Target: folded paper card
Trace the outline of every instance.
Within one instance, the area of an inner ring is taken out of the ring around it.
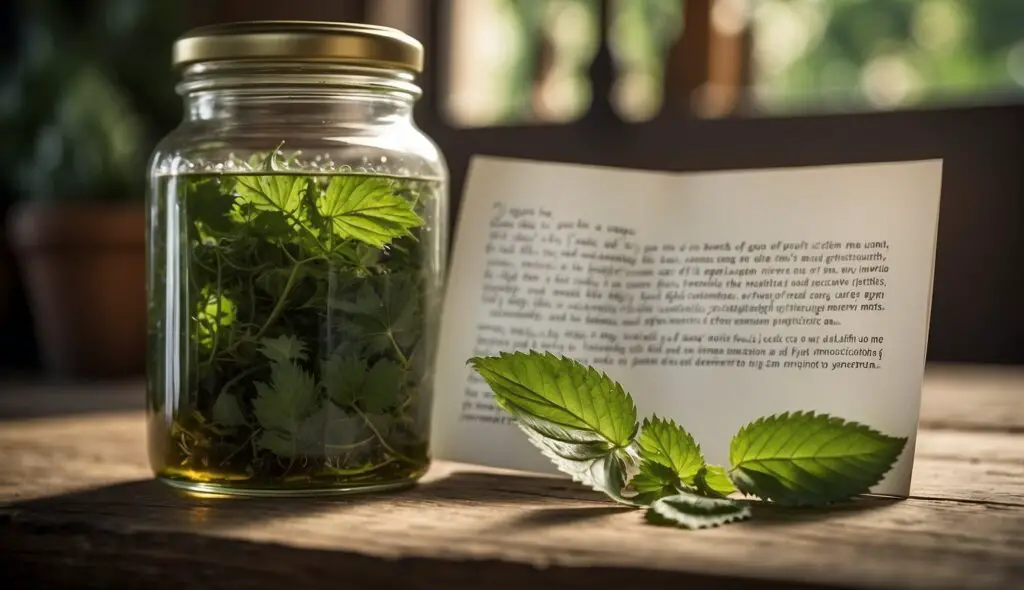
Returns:
[[[941,161],[930,161],[701,173],[667,173],[487,158],[472,161],[461,208],[440,331],[432,430],[434,457],[539,472],[555,471],[494,403],[488,387],[465,363],[470,357],[536,349],[570,357],[604,371],[632,393],[641,415],[654,413],[675,419],[699,440],[710,463],[727,463],[730,437],[743,425],[763,415],[792,411],[818,411],[864,423],[889,435],[909,438],[902,456],[872,492],[908,495],[926,349],[942,169]]]

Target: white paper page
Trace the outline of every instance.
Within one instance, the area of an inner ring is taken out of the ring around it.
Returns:
[[[592,364],[623,384],[634,397],[641,417],[654,412],[675,419],[694,435],[711,463],[727,464],[730,438],[743,425],[763,415],[798,410],[825,412],[909,439],[904,454],[874,492],[906,496],[909,488],[925,357],[941,179],[941,161],[931,161],[706,173],[664,173],[486,158],[472,162],[462,207],[441,326],[432,427],[433,454],[437,458],[549,473],[555,469],[493,403],[488,386],[465,365],[470,357],[507,351],[546,350]]]

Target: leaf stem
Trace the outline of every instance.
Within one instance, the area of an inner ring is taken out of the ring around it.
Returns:
[[[399,359],[402,364],[404,369],[408,370],[410,364],[409,360],[403,352],[394,337],[392,332],[389,328],[387,331],[387,335]]]
[[[210,354],[207,361],[207,365],[214,362],[219,344],[223,295],[222,280],[222,270],[221,255],[219,250],[215,250],[216,260],[216,293],[217,303],[215,320],[213,324],[213,339],[211,346]]]
[[[298,272],[301,266],[318,257],[310,257],[299,261],[294,264],[281,294],[274,307],[261,327],[253,337],[254,341],[260,339],[269,328],[278,318],[286,306],[288,297],[295,284],[298,276]]]
[[[335,445],[325,444],[324,447],[333,450],[348,450],[360,447],[374,440],[375,436],[370,436],[360,441],[352,443],[340,445]]]
[[[381,446],[395,457],[409,464],[415,464],[416,461],[397,451],[387,443],[385,439],[372,423],[367,415],[355,405],[351,405],[352,408],[366,424],[380,442]]]
[[[258,431],[257,429],[253,429],[253,430],[249,437],[243,444],[238,447],[228,455],[220,462],[221,466],[227,465],[230,460],[235,456],[243,449],[249,446],[254,438],[255,438]]]
[[[367,474],[378,470],[387,465],[395,462],[394,457],[390,457],[382,462],[356,468],[345,469],[326,466],[322,469],[325,475],[332,475],[347,476]]]
[[[260,365],[252,366],[236,375],[224,384],[219,392],[218,397],[225,394],[229,387],[233,385],[245,377],[255,372],[260,369]]]

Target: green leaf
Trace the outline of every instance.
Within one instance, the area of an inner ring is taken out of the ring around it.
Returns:
[[[301,454],[322,455],[328,447],[337,447],[351,444],[364,429],[364,424],[361,419],[349,416],[339,409],[329,404],[325,404],[317,412],[303,420],[298,430],[296,438],[296,450]]]
[[[366,361],[353,356],[344,357],[338,354],[333,354],[322,363],[322,383],[329,398],[336,404],[340,406],[350,406],[356,404],[363,389],[367,371]]]
[[[729,477],[726,469],[720,466],[712,465],[705,465],[697,474],[694,479],[694,487],[698,493],[706,496],[715,497],[725,497],[737,491]]]
[[[294,432],[285,432],[274,430],[263,430],[257,444],[283,458],[294,459],[303,456],[319,456],[330,454],[331,449],[340,449],[352,444],[363,430],[363,421],[346,415],[343,411],[327,404],[311,415],[302,420]]]
[[[201,289],[196,314],[196,339],[203,348],[208,348],[212,347],[219,333],[224,329],[233,325],[237,318],[237,307],[233,301],[227,297],[206,286]]]
[[[372,413],[380,413],[398,404],[403,387],[405,378],[405,370],[399,365],[385,358],[377,361],[366,374],[363,391],[360,396],[361,404],[366,411]]]
[[[259,213],[248,224],[256,233],[276,241],[282,238],[288,238],[293,237],[294,232],[285,214],[277,211]]]
[[[704,459],[700,448],[691,435],[674,421],[660,418],[655,415],[652,419],[644,419],[637,441],[641,458],[669,469],[685,484],[692,485],[693,479],[704,465]]]
[[[233,225],[228,216],[234,200],[222,194],[216,182],[210,178],[188,184],[186,195],[186,209],[188,218],[193,220],[201,236],[208,237],[229,237],[234,231]]]
[[[258,447],[269,451],[280,457],[291,459],[297,457],[298,453],[295,438],[292,434],[273,430],[263,430],[258,437],[257,444]]]
[[[322,364],[322,380],[326,393],[335,404],[343,407],[357,405],[368,413],[382,413],[398,404],[404,389],[406,371],[402,366],[386,358],[381,359],[368,369],[365,361],[356,357],[344,357],[334,354]]]
[[[307,179],[299,176],[276,174],[263,174],[265,175],[236,176],[235,190],[239,201],[251,205],[255,210],[269,212],[279,212],[289,216],[295,215],[299,211],[302,201],[302,194],[307,184]]]
[[[420,310],[421,287],[411,273],[398,273],[383,276],[371,281],[365,280],[354,296],[334,301],[333,306],[347,314],[338,321],[347,334],[359,340],[366,348],[368,354],[378,354],[396,347],[405,355],[418,343],[422,335],[422,316]]]
[[[518,425],[532,443],[562,471],[574,479],[608,495],[619,502],[636,505],[634,501],[623,494],[626,483],[635,473],[638,460],[632,443],[638,429],[635,406],[630,396],[615,382],[605,375],[568,358],[533,352],[529,353],[504,353],[497,357],[475,357],[468,362],[489,384],[499,405],[515,417]]]
[[[633,499],[639,504],[648,505],[659,498],[676,494],[680,491],[681,483],[675,472],[670,468],[660,464],[645,460],[641,462],[637,475],[630,482],[630,486],[638,493]]]
[[[350,175],[333,177],[316,202],[316,208],[322,218],[329,220],[333,233],[342,238],[352,238],[379,248],[386,246],[394,239],[412,235],[410,230],[422,225],[423,221],[413,210],[410,202],[395,193],[394,182],[389,179],[379,177]]]
[[[604,440],[609,448],[630,446],[637,431],[636,410],[633,400],[620,385],[602,373],[568,358],[555,356],[549,353],[518,353],[503,353],[496,357],[476,357],[468,361],[490,386],[499,401],[515,406],[518,413],[562,427],[594,434]]]
[[[260,351],[265,357],[274,362],[281,363],[288,363],[292,361],[306,361],[305,344],[296,337],[288,335],[283,335],[276,338],[264,338],[260,339]]]
[[[233,393],[225,392],[219,395],[211,410],[211,415],[214,422],[223,426],[234,427],[246,425],[247,423],[237,397]]]
[[[614,500],[627,505],[638,506],[642,505],[636,498],[625,495],[626,484],[636,473],[638,459],[632,446],[623,448],[608,448],[606,439],[587,431],[571,429],[534,419],[527,414],[519,414],[513,406],[510,413],[517,418],[517,424],[530,442],[562,472],[571,476],[573,480],[605,494]]]
[[[886,436],[864,425],[813,412],[795,412],[762,418],[743,427],[731,441],[730,454],[732,464],[731,479],[742,492],[788,505],[822,505],[866,492],[881,479],[902,452],[907,439]]]
[[[666,526],[675,526],[688,529],[699,529],[719,526],[731,522],[749,518],[751,514],[749,506],[736,501],[720,498],[709,498],[686,492],[681,492],[675,495],[661,498],[653,502],[647,510],[645,517],[649,523]]]
[[[262,427],[267,430],[272,430],[295,435],[302,421],[316,410],[318,405],[318,388],[313,377],[295,363],[289,362],[274,362],[272,366],[270,385],[259,381],[254,383],[258,395],[253,401],[254,414]]]

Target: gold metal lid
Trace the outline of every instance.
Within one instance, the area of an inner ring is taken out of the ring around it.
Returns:
[[[189,31],[174,43],[172,60],[175,68],[182,68],[198,62],[225,60],[278,60],[322,62],[400,69],[420,73],[423,65],[423,48],[419,41],[401,31],[387,27],[361,24],[303,21],[250,21],[200,27]]]

